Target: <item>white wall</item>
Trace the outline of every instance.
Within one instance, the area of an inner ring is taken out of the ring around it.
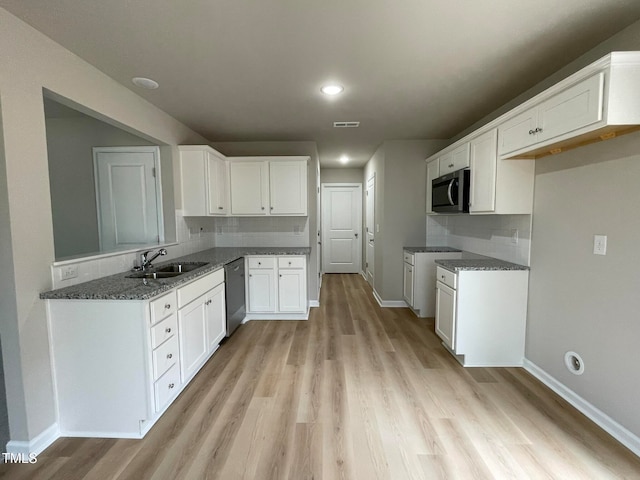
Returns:
[[[119,124],[142,133],[161,144],[173,145],[195,143],[208,143],[205,139],[84,61],[4,10],[0,8],[0,100],[4,141],[4,154],[0,176],[0,220],[2,224],[0,263],[3,267],[0,312],[4,362],[11,435],[12,441],[29,442],[54,424],[56,419],[53,394],[45,305],[38,297],[40,292],[52,288],[50,266],[54,259],[54,251],[43,99],[43,87],[114,120]]]
[[[321,179],[321,183],[363,183],[363,168],[321,168],[320,173]]]

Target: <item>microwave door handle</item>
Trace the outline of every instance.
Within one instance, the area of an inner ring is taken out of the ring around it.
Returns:
[[[449,201],[451,206],[454,206],[455,204],[452,197],[452,188],[455,182],[455,179],[452,179],[449,183],[447,193]]]

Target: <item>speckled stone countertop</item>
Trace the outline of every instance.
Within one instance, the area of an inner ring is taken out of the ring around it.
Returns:
[[[442,253],[457,252],[461,252],[461,250],[455,248],[443,246],[427,246],[423,247],[404,247],[404,250],[410,253]]]
[[[198,277],[222,268],[226,264],[244,256],[253,255],[310,255],[310,247],[243,247],[241,248],[215,248],[199,252],[160,263],[154,264],[155,268],[159,268],[166,264],[181,263],[207,262],[207,265],[173,278],[155,279],[125,278],[135,272],[129,271],[66,287],[41,293],[40,299],[72,299],[95,300],[143,300],[152,298],[175,287],[193,280]]]
[[[450,260],[446,259],[439,259],[435,260],[435,263],[450,271],[455,272],[466,270],[483,271],[498,271],[521,270],[529,270],[529,267],[501,260],[488,258],[479,258],[477,259],[454,259]]]

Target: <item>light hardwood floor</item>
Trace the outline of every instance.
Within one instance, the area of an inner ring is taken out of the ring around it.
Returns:
[[[0,479],[130,479],[347,479],[362,480],[385,479],[581,479],[640,478],[640,460],[521,368],[463,369],[444,349],[433,331],[433,321],[418,320],[408,309],[380,309],[360,275],[325,275],[320,308],[312,309],[309,321],[251,322],[241,327],[218,351],[143,440],[83,439],[60,439],[40,455],[35,465],[0,465]]]

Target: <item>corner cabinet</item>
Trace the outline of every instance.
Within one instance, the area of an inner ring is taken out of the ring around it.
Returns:
[[[227,215],[229,211],[229,178],[228,163],[224,155],[205,145],[179,146],[182,195],[182,208],[185,216],[214,216]]]
[[[307,257],[300,255],[286,255],[284,256],[249,256],[245,257],[247,309],[247,319],[308,319],[307,280]]]
[[[464,270],[455,273],[438,266],[436,272],[437,282],[435,331],[445,346],[464,366],[487,367],[522,366],[524,359],[528,282],[529,271],[524,270],[494,270],[490,271]]]
[[[117,438],[142,438],[218,347],[226,332],[224,300],[224,271],[220,269],[172,289],[151,300],[48,300],[52,357],[58,408],[58,424],[62,436]]]
[[[244,216],[307,216],[307,173],[309,157],[229,157],[230,173],[231,215]]]

